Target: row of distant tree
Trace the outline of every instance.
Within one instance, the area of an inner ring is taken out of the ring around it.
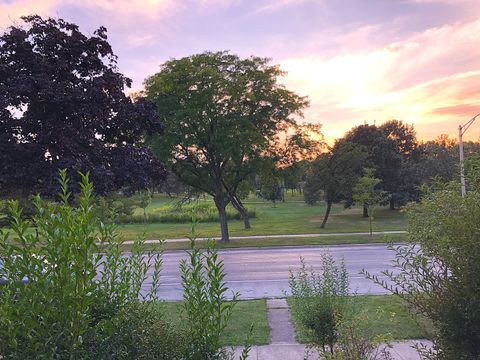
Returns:
[[[397,120],[391,120],[380,126],[366,124],[355,127],[342,138],[336,141],[329,151],[321,154],[316,160],[307,166],[305,188],[305,202],[312,204],[322,199],[327,203],[327,212],[321,227],[324,227],[328,217],[329,210],[333,203],[343,202],[347,206],[353,203],[355,186],[366,169],[374,169],[373,175],[380,180],[376,188],[389,196],[384,197],[392,210],[404,205],[411,201],[418,201],[422,195],[422,185],[429,184],[436,178],[446,181],[450,181],[459,176],[459,161],[458,146],[455,141],[444,135],[433,141],[418,142],[413,127]],[[468,142],[464,146],[468,155],[480,155],[480,143]],[[368,216],[367,210],[364,206],[364,216]]]
[[[25,26],[11,26],[0,38],[0,197],[23,199],[37,193],[49,196],[58,193],[56,177],[60,168],[67,169],[72,185],[78,182],[78,171],[89,171],[97,193],[103,195],[115,192],[131,194],[144,189],[161,187],[167,192],[175,192],[184,187],[211,195],[218,209],[223,241],[229,241],[226,207],[230,203],[242,215],[246,228],[251,226],[242,200],[255,183],[259,195],[272,200],[286,188],[294,189],[304,182],[306,201],[313,203],[323,197],[329,206],[338,201],[352,202],[352,187],[365,167],[374,168],[382,189],[390,194],[391,208],[419,198],[418,186],[436,174],[449,180],[453,175],[452,143],[444,142],[417,143],[413,128],[398,121],[391,121],[381,126],[365,125],[355,128],[331,148],[325,146],[319,125],[297,123],[309,101],[277,83],[283,72],[267,59],[252,56],[244,59],[228,52],[209,52],[164,62],[159,72],[145,79],[145,91],[130,97],[123,92],[132,82],[118,71],[117,59],[108,42],[106,29],[101,27],[90,36],[83,35],[77,26],[63,20],[31,16],[23,18]]]

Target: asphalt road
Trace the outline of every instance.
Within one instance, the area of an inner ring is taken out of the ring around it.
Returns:
[[[219,255],[225,264],[226,278],[227,284],[231,291],[238,291],[243,299],[282,297],[288,289],[289,268],[298,270],[301,256],[315,269],[319,269],[321,252],[327,249],[335,259],[339,260],[344,257],[350,278],[350,289],[360,294],[380,294],[385,293],[383,289],[366,279],[358,272],[363,268],[378,276],[384,269],[392,269],[391,262],[394,257],[394,252],[387,249],[387,245],[381,244],[367,245],[351,245],[322,247],[318,246],[306,247],[286,247],[233,249],[220,251]],[[166,300],[180,300],[182,296],[182,288],[180,278],[179,261],[186,256],[184,251],[171,251],[164,254],[159,297]]]

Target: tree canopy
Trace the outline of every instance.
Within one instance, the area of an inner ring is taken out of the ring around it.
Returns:
[[[363,147],[343,140],[338,140],[330,151],[322,154],[312,163],[307,173],[304,191],[304,199],[309,204],[313,204],[320,200],[322,196],[327,205],[326,211],[321,225],[321,229],[325,227],[331,210],[332,204],[344,200],[349,204],[352,202],[352,195],[353,189],[362,173],[362,168],[365,163],[368,154]]]
[[[89,37],[81,33],[77,25],[58,19],[31,16],[22,18],[26,26],[11,26],[0,38],[0,162],[0,197],[23,197],[34,193],[57,194],[56,180],[59,168],[67,168],[73,183],[77,183],[78,171],[89,171],[97,192],[105,193],[120,189],[128,192],[147,187],[162,179],[164,174],[163,166],[140,141],[144,133],[161,133],[163,127],[157,115],[153,104],[142,98],[132,101],[123,91],[131,85],[131,80],[122,75],[117,68],[117,60],[107,39],[107,30],[102,26]]]
[[[268,59],[253,56],[243,59],[226,51],[220,52],[207,52],[183,58],[168,61],[161,66],[160,72],[148,78],[145,82],[146,91],[149,98],[156,103],[159,116],[166,125],[165,136],[159,140],[155,137],[150,138],[151,147],[160,159],[166,162],[171,170],[184,182],[211,195],[219,211],[223,241],[228,241],[228,230],[226,219],[225,206],[234,199],[238,186],[249,176],[275,136],[290,124],[294,124],[293,115],[302,116],[302,111],[308,104],[307,99],[299,96],[276,82],[283,73],[278,66],[269,65]]]
[[[369,167],[375,168],[375,176],[381,180],[380,186],[382,190],[386,191],[391,194],[390,199],[390,206],[392,210],[397,205],[403,205],[412,200],[416,200],[417,191],[413,177],[416,176],[413,170],[414,162],[418,160],[415,156],[418,154],[416,136],[413,126],[404,123],[398,120],[390,120],[380,126],[365,124],[354,128],[345,135],[344,140],[363,146],[367,149],[369,155],[367,161]]]

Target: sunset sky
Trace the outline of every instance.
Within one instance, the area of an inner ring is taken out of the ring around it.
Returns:
[[[288,74],[282,81],[289,88],[310,98],[311,106],[305,113],[305,121],[322,123],[325,136],[330,140],[339,137],[353,126],[366,122],[379,124],[394,117],[414,125],[420,139],[434,138],[443,133],[456,135],[457,127],[480,112],[480,0],[196,0],[0,0],[0,27],[4,30],[21,16],[35,13],[59,17],[78,24],[84,33],[91,34],[99,26],[106,26],[115,52],[119,57],[119,70],[134,80],[133,90],[140,90],[145,77],[157,71],[158,65],[170,58],[177,58],[208,50],[214,51],[228,49],[242,56],[256,55],[272,58],[272,63],[278,63]],[[480,119],[468,132],[468,139],[478,140],[480,135]]]

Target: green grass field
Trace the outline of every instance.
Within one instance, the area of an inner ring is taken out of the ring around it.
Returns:
[[[239,301],[234,308],[232,317],[225,331],[222,335],[222,342],[226,345],[243,345],[245,338],[248,334],[252,324],[254,325],[252,337],[253,343],[257,345],[266,344],[270,343],[270,329],[267,318],[267,311],[265,298],[257,300]],[[163,306],[168,320],[181,327],[181,302],[163,302],[161,306]]]
[[[433,331],[432,324],[427,320],[419,316],[413,317],[406,305],[398,296],[388,295],[371,295],[369,296],[358,296],[356,304],[360,310],[365,312],[365,318],[368,322],[367,326],[373,335],[385,335],[394,340],[417,339],[431,338]],[[295,313],[293,311],[292,318],[296,330],[297,340],[305,344],[306,340],[305,331]],[[293,300],[289,298],[289,303]]]
[[[280,202],[275,207],[270,203],[254,198],[247,199],[245,203],[256,208],[257,217],[251,220],[252,229],[244,229],[242,220],[229,220],[230,236],[290,234],[367,232],[369,228],[369,219],[361,217],[361,209],[344,209],[342,205],[335,205],[325,229],[320,228],[325,209],[323,204],[312,206],[305,204],[301,195],[297,194],[293,197],[289,192],[284,203]],[[132,239],[143,234],[149,239],[182,238],[189,234],[191,229],[191,224],[157,223],[149,223],[145,224],[131,224],[119,225],[119,230],[123,233],[124,239]],[[402,212],[394,211],[384,208],[379,208],[376,212],[374,220],[374,231],[397,230],[406,230],[406,221]],[[199,237],[213,237],[221,235],[218,223],[197,223],[196,230]],[[159,196],[154,199],[147,209],[147,213],[174,200]],[[288,241],[283,245],[322,243],[324,239],[310,240],[295,239]],[[369,242],[374,239],[360,239],[356,241],[352,239],[342,239],[348,242]],[[332,238],[330,243],[339,243],[344,242],[341,238]],[[138,214],[142,209],[136,209]],[[377,242],[383,239],[377,238]]]

